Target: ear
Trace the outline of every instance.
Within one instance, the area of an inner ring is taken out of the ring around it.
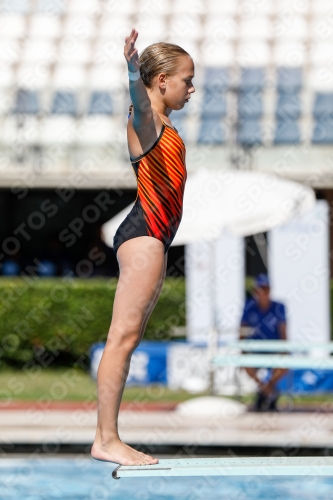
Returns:
[[[162,73],[157,76],[157,81],[159,88],[164,89],[166,88],[166,81],[167,77],[166,73]]]

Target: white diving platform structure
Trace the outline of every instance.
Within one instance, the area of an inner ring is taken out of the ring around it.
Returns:
[[[333,353],[333,342],[321,343],[311,342],[313,343],[296,342],[280,340],[241,340],[237,342],[231,342],[226,345],[226,349],[240,349],[244,351],[248,351],[279,352],[307,352],[315,350],[324,352],[329,353]]]
[[[268,477],[275,476],[333,476],[333,457],[260,457],[247,458],[201,458],[179,459],[160,459],[159,464],[139,466],[123,466],[119,465],[112,473],[112,477],[116,479],[134,477],[156,477],[161,476],[165,477],[186,476],[264,476]]]
[[[285,341],[245,340],[231,343],[225,346],[223,353],[212,357],[212,364],[216,366],[226,367],[230,366],[237,367],[272,368],[301,369],[333,370],[333,357],[328,355],[333,352],[333,343],[300,343]],[[320,352],[321,356],[315,355],[308,355],[312,351]],[[302,355],[305,351],[306,355]]]
[[[228,354],[215,356],[212,361],[213,365],[226,367],[230,366],[237,367],[271,368],[301,369],[333,370],[333,358],[300,356],[271,354],[242,354],[238,355]]]

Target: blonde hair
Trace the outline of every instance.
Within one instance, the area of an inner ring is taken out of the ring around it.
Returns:
[[[151,89],[152,87],[154,78],[161,73],[165,73],[169,76],[176,74],[178,69],[179,58],[185,56],[191,56],[184,49],[177,45],[170,43],[160,42],[147,46],[142,52],[139,57],[140,61],[140,75],[145,86]],[[132,103],[129,108],[129,114],[131,113],[133,106]]]

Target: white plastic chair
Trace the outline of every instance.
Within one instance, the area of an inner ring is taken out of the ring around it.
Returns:
[[[199,16],[195,14],[184,14],[180,15],[175,13],[171,18],[170,25],[170,38],[178,37],[182,37],[186,38],[190,40],[194,40],[198,39],[202,37],[202,31],[201,20]]]
[[[331,67],[331,63],[333,51],[333,40],[329,42],[318,42],[320,43],[313,42],[310,47],[310,61],[312,66],[321,67]]]
[[[95,64],[106,67],[114,65],[119,65],[123,63],[125,59],[124,56],[124,42],[120,39],[105,39],[99,41],[97,45],[93,51],[93,55],[92,59]]]
[[[0,89],[4,89],[12,87],[16,83],[16,79],[14,77],[13,69],[10,67],[8,67],[1,71],[0,72]]]
[[[208,13],[215,14],[213,13],[230,14],[235,14],[237,10],[238,6],[238,0],[230,0],[226,1],[216,0],[207,0],[207,9]]]
[[[88,144],[99,145],[106,143],[112,143],[113,137],[117,130],[117,118],[112,117],[108,117],[100,115],[95,115],[91,116],[86,116],[80,121],[79,126],[79,142],[86,145]]]
[[[207,2],[204,0],[180,0],[182,1],[177,1],[172,4],[172,12],[176,14],[182,14],[190,12],[191,13],[200,14],[206,14],[208,11],[207,6]]]
[[[276,0],[262,0],[251,2],[248,0],[240,0],[237,10],[240,15],[242,19],[253,19],[258,16],[259,17],[265,15],[270,15],[275,14],[276,10]]]
[[[138,14],[136,21],[135,26],[141,36],[139,38],[143,37],[159,39],[165,38],[167,34],[166,20],[165,16],[163,16],[153,13],[148,14]]]
[[[1,128],[1,141],[5,144],[13,144],[18,141],[22,142],[26,144],[35,144],[40,142],[40,124],[38,119],[34,116],[25,116],[22,124],[19,128],[17,118],[12,115],[6,117],[2,119]]]
[[[244,42],[238,46],[236,57],[237,64],[243,67],[263,67],[269,64],[271,57],[270,51],[268,43],[260,42],[256,42],[248,43]]]
[[[99,0],[67,0],[66,5],[66,12],[70,14],[76,13],[83,14],[92,15],[99,12],[100,10],[100,5]]]
[[[138,6],[136,0],[128,0],[124,1],[120,0],[105,0],[102,5],[103,7],[103,12],[108,14],[112,16],[122,15],[127,14],[125,15],[130,15],[134,13],[138,10]]]
[[[306,15],[310,11],[310,0],[295,1],[287,0],[280,0],[275,2],[276,10],[276,14],[283,14],[286,18],[292,15]],[[313,4],[317,2],[317,0],[313,1],[315,2],[311,2]]]
[[[206,19],[203,29],[203,33],[204,37],[209,38],[216,38],[217,43],[222,42],[229,40],[235,39],[238,35],[238,27],[232,16],[224,16],[222,19],[215,15],[209,15]]]
[[[34,40],[26,39],[24,45],[22,53],[20,59],[22,63],[47,63],[51,64],[55,58],[55,46],[53,42],[44,40]]]
[[[55,88],[66,89],[80,89],[85,86],[87,79],[86,71],[84,67],[80,66],[66,65],[59,65],[54,72],[53,81]]]
[[[318,42],[322,42],[326,41],[333,40],[333,26],[330,19],[325,16],[321,15],[319,16],[315,16],[311,18],[309,29],[309,34],[312,40]]]
[[[25,33],[26,27],[26,18],[24,15],[16,14],[9,14],[3,13],[0,18],[0,28],[1,38],[9,39],[13,39],[23,37]]]
[[[311,7],[312,13],[316,14],[320,14],[324,16],[329,14],[328,13],[332,10],[332,1],[330,0],[317,0],[312,2],[312,6]]]
[[[272,30],[270,18],[267,16],[262,16],[260,17],[255,17],[248,20],[242,20],[240,27],[239,36],[241,41],[266,40],[272,37]]]
[[[124,44],[125,40],[125,36],[129,35],[133,27],[131,22],[129,16],[125,15],[120,15],[116,14],[106,18],[102,22],[99,28],[97,33],[100,38],[105,38],[120,39]]]
[[[308,26],[305,18],[300,16],[294,16],[290,18],[285,18],[281,17],[277,18],[272,24],[271,31],[272,29],[272,34],[275,39],[286,40],[296,40],[303,39],[307,38],[308,34]]]
[[[199,60],[203,62],[205,66],[220,67],[227,67],[233,64],[235,60],[234,50],[232,44],[229,43],[217,44],[215,38],[206,38],[201,45],[200,52]]]
[[[6,89],[1,89],[0,92],[0,115],[5,115],[11,112],[14,106],[14,103],[15,93]]]
[[[329,93],[333,92],[333,69],[329,66],[320,67],[312,68],[309,74],[309,84],[311,88],[314,92],[321,92],[325,93],[329,92]]]
[[[274,63],[278,66],[283,66],[296,67],[303,66],[307,58],[305,45],[301,39],[297,42],[288,42],[282,41],[275,44],[273,51]]]
[[[62,29],[62,34],[66,36],[72,36],[82,41],[87,40],[95,36],[96,32],[96,25],[94,21],[89,17],[80,15],[81,16],[71,16],[66,19],[63,30]]]
[[[67,64],[71,63],[80,64],[85,64],[91,61],[92,52],[90,43],[84,42],[77,43],[76,40],[71,44],[68,44],[66,38],[60,43],[58,54],[59,62],[62,64]]]
[[[128,85],[128,79],[127,72],[125,64],[121,66],[120,65],[110,66],[112,65],[104,66],[99,66],[95,64],[91,68],[89,72],[89,80],[88,78],[89,87],[95,90],[104,90],[121,87],[121,85]]]
[[[137,7],[137,11],[140,13],[148,13],[153,12],[157,14],[170,14],[172,7],[172,2],[169,0],[140,0],[140,1],[136,3]]]
[[[51,84],[51,77],[50,68],[48,64],[36,62],[35,64],[21,64],[18,69],[16,75],[16,82],[18,86],[30,89],[37,89],[35,90],[46,88]]]
[[[70,145],[77,142],[79,136],[77,132],[76,120],[69,116],[52,116],[44,119],[41,126],[40,141],[42,145],[47,145],[57,143],[66,144]]]
[[[31,17],[29,28],[29,37],[36,38],[41,38],[45,39],[56,38],[61,35],[61,26],[59,18],[51,15],[41,14],[36,14]]]
[[[20,48],[19,44],[17,40],[6,40],[2,39],[1,41],[0,39],[0,60],[1,64],[6,65],[10,65],[18,61],[19,60],[20,52]]]

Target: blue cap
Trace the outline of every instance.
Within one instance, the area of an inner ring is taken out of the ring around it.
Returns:
[[[270,287],[270,283],[267,275],[263,273],[261,273],[256,277],[255,282],[255,286],[258,287]]]

